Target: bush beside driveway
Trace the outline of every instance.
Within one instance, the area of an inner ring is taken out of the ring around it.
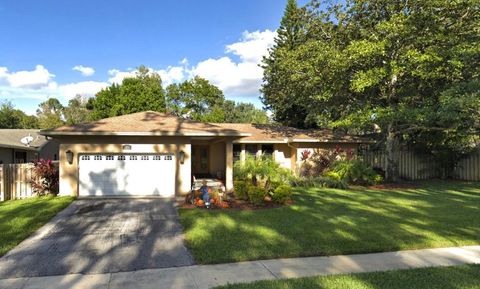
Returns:
[[[220,263],[286,257],[316,256],[379,252],[412,249],[474,245],[480,243],[480,219],[478,215],[480,207],[480,183],[431,181],[412,184],[414,188],[380,189],[358,187],[345,190],[318,188],[297,188],[294,195],[294,204],[283,208],[242,211],[233,211],[190,209],[180,209],[181,222],[184,228],[187,244],[198,263]]]

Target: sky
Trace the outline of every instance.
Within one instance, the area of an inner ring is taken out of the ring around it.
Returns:
[[[185,80],[197,75],[205,78],[223,90],[226,97],[235,101],[250,102],[261,108],[259,89],[262,81],[262,69],[257,65],[272,44],[286,4],[286,0],[244,0],[240,1],[226,0],[92,0],[72,1],[50,0],[0,0],[0,101],[11,101],[15,107],[33,115],[39,103],[50,97],[55,97],[65,104],[77,94],[92,98],[100,89],[115,83],[120,83],[123,78],[134,75],[136,67],[143,64],[160,74],[164,85]],[[298,0],[299,5],[306,4],[306,0]]]

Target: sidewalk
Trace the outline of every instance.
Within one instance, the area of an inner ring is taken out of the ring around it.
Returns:
[[[480,263],[480,245],[461,247],[415,250],[366,254],[284,259],[280,259],[213,265],[201,265],[161,269],[152,269],[129,272],[88,275],[77,274],[58,276],[8,279],[0,280],[0,288],[21,289],[45,288],[54,289],[66,288],[85,289],[125,289],[129,288],[142,289],[146,288],[185,289],[205,289],[229,283],[240,283],[261,280],[347,273],[354,273],[400,269]]]

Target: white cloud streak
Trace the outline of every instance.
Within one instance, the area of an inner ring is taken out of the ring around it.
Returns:
[[[72,70],[77,71],[81,73],[81,75],[88,77],[88,76],[92,76],[95,72],[95,70],[91,67],[89,67],[81,65],[77,65],[73,67]]]

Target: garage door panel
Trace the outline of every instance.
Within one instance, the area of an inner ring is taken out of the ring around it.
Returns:
[[[174,196],[175,184],[175,164],[173,155],[156,155],[114,155],[80,156],[79,167],[79,196],[156,196],[169,197]]]

